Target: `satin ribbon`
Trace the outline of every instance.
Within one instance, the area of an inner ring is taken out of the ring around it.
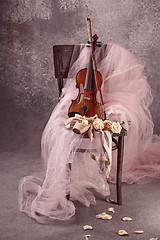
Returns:
[[[74,117],[70,117],[66,122],[65,120],[65,124],[66,128],[71,128],[72,126],[72,129],[75,133],[80,134],[87,133],[91,141],[93,141],[93,134],[92,129],[93,131],[93,126],[92,124],[95,119],[99,117],[96,114],[94,117],[90,117],[88,118],[84,116],[78,115],[80,114],[75,114],[75,116]]]
[[[69,119],[65,121],[65,127],[69,129],[72,128],[72,129],[75,133],[80,134],[87,133],[91,141],[93,142],[94,139],[93,134],[94,127],[93,126],[93,121],[99,116],[95,115],[96,116],[87,118],[89,117],[82,116],[78,114],[75,114],[75,116],[70,118]],[[102,169],[104,172],[105,170],[105,174],[108,178],[110,170],[112,159],[112,135],[110,131],[106,130],[94,130],[97,131],[101,134],[102,143],[105,153],[106,151],[107,156],[97,156],[92,153],[92,151],[91,149],[90,155],[92,159],[102,164],[103,162],[105,165],[106,170]]]
[[[105,169],[106,167],[105,171],[103,168],[102,170],[106,172],[105,173],[105,174],[108,178],[109,176],[112,160],[112,136],[110,132],[106,130],[102,131],[103,130],[99,130],[97,131],[101,133],[101,136],[103,147],[106,153],[107,153],[107,157],[105,156],[97,156],[91,153],[90,154],[90,155],[92,159],[101,163],[101,167],[102,167],[102,163],[106,164],[105,165]]]

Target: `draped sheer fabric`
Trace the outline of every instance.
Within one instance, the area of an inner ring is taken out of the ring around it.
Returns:
[[[34,174],[21,179],[19,187],[19,204],[20,210],[40,223],[49,223],[56,219],[63,220],[70,219],[75,213],[75,208],[74,201],[77,200],[88,207],[92,204],[96,203],[95,197],[90,189],[94,189],[104,196],[110,195],[108,182],[114,182],[116,177],[116,153],[113,152],[111,169],[108,181],[98,163],[90,158],[88,151],[81,153],[76,152],[77,148],[85,148],[89,149],[93,147],[89,139],[83,139],[81,135],[76,134],[64,127],[64,123],[68,117],[67,114],[72,99],[77,98],[78,90],[75,86],[75,78],[76,74],[79,70],[87,67],[90,52],[90,48],[85,45],[79,47],[75,47],[69,73],[68,79],[62,92],[61,99],[53,111],[43,133],[42,138],[41,153],[44,167],[42,177]],[[153,123],[149,107],[153,99],[150,87],[145,78],[143,63],[130,52],[121,46],[110,43],[97,47],[95,53],[98,71],[100,71],[103,77],[102,92],[107,118],[112,121],[119,121],[127,129],[128,134],[125,138],[125,145],[123,167],[123,182],[132,183],[134,182],[143,183],[155,178],[160,178],[160,137],[153,134]],[[98,133],[94,140],[93,145],[97,147],[99,154],[103,153],[103,149],[99,141]],[[70,199],[65,198],[67,194],[70,194]],[[72,164],[71,171],[69,166],[70,162]]]

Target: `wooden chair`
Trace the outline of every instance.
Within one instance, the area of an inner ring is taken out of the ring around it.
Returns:
[[[73,51],[75,45],[54,45],[53,48],[54,67],[55,73],[55,77],[57,80],[59,92],[59,97],[61,94],[64,82],[64,78],[67,78],[68,73],[71,59]],[[120,134],[113,133],[112,138],[112,139],[115,144],[112,148],[112,150],[117,150],[117,171],[116,180],[117,198],[117,202],[115,202],[116,204],[121,205],[122,205],[122,193],[121,189],[122,171],[123,158],[124,146],[124,136],[128,135],[127,134],[127,131],[123,128]]]

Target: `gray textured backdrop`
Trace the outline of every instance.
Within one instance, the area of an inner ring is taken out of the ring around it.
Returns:
[[[160,21],[160,0],[154,0],[80,0],[0,0],[0,24],[1,28],[0,37],[1,47],[0,56],[1,60],[0,65],[0,149],[3,151],[16,151],[28,145],[37,150],[40,146],[40,142],[41,134],[53,108],[57,102],[57,86],[54,77],[53,67],[52,46],[55,44],[85,43],[88,39],[86,17],[89,15],[92,21],[93,32],[99,36],[100,41],[106,43],[110,41],[121,44],[137,55],[145,63],[145,70],[148,81],[153,90],[154,100],[151,110],[155,126],[155,133],[160,134],[160,114],[159,109],[160,101],[159,97],[160,85],[159,73],[160,67],[159,53],[160,33],[159,25]]]

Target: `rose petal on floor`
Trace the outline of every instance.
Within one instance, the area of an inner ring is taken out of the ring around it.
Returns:
[[[107,197],[106,202],[111,203],[116,202],[112,199],[108,199]]]
[[[113,213],[115,212],[114,208],[108,208],[109,213],[110,212],[114,212]]]
[[[142,230],[138,230],[133,232],[136,234],[143,234],[145,232]]]
[[[87,230],[93,230],[93,227],[89,225],[86,225],[82,227],[84,228],[82,229]]]
[[[122,236],[126,235],[130,235],[124,230],[119,230],[118,233],[118,235]]]
[[[112,219],[112,216],[104,212],[103,213],[97,214],[96,217],[97,219],[108,220]]]
[[[86,240],[90,239],[88,238],[92,236],[89,234],[84,236],[85,240]]]
[[[125,221],[131,221],[134,220],[130,217],[123,217],[122,220]]]

